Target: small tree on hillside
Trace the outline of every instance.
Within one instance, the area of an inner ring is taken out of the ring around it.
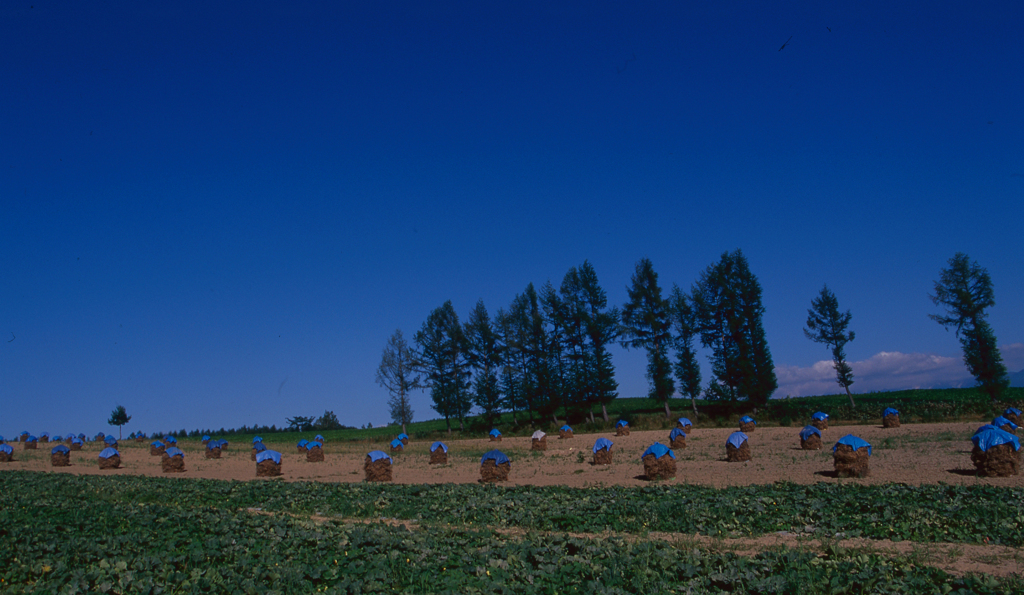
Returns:
[[[121,405],[117,405],[111,414],[107,424],[119,427],[119,441],[120,439],[122,426],[127,424],[131,418],[127,413],[125,407]]]
[[[837,299],[833,292],[825,285],[817,298],[812,300],[812,308],[808,310],[808,317],[804,331],[805,336],[812,341],[825,344],[831,348],[834,368],[836,371],[838,384],[846,390],[852,408],[856,405],[848,387],[854,383],[852,369],[846,360],[844,349],[846,343],[853,340],[855,335],[852,331],[846,332],[852,316],[849,310],[844,313],[840,313]]]
[[[304,416],[297,416],[290,418],[286,418],[286,422],[288,423],[287,429],[290,431],[308,431],[313,429],[315,417],[311,416],[306,417]],[[220,433],[224,432],[223,427]]]
[[[343,427],[339,420],[333,411],[327,410],[314,424],[315,429],[322,430],[333,430],[342,429]]]
[[[407,424],[412,422],[414,413],[411,406],[410,395],[411,390],[421,388],[420,376],[416,371],[416,358],[412,349],[406,341],[400,329],[396,329],[395,333],[390,337],[383,351],[381,362],[377,370],[375,378],[376,382],[388,391],[389,395],[388,404],[391,417],[394,422],[401,425],[405,433]]]

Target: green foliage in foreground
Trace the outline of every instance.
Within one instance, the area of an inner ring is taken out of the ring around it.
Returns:
[[[81,593],[85,592],[142,593],[417,593],[721,593],[997,593],[1020,592],[1024,585],[1018,578],[953,577],[935,569],[917,566],[905,559],[851,554],[835,548],[822,555],[792,550],[771,551],[752,557],[709,552],[660,541],[611,537],[598,539],[531,533],[515,537],[484,530],[455,530],[429,527],[411,531],[380,524],[351,524],[330,520],[319,522],[293,515],[270,515],[196,505],[189,489],[192,483],[209,489],[211,482],[154,481],[152,488],[165,488],[163,503],[130,503],[108,489],[126,487],[106,478],[90,478],[81,491],[67,492],[46,488],[47,483],[59,484],[69,476],[4,474],[4,498],[0,507],[0,588],[6,593]],[[288,484],[253,482],[258,486],[288,489]],[[7,491],[11,488],[35,488],[34,492]]]
[[[683,485],[663,485],[639,488],[619,487],[584,488],[450,484],[412,485],[336,484],[266,481],[239,482],[153,478],[134,476],[102,477],[13,472],[0,474],[0,494],[32,494],[38,499],[58,501],[74,493],[118,504],[179,502],[230,510],[253,507],[269,511],[369,519],[381,517],[447,525],[470,525],[550,531],[643,533],[657,531],[716,536],[754,536],[783,531],[833,538],[837,536],[952,543],[987,543],[1024,547],[1024,489],[983,486],[932,486],[828,484],[801,485],[784,483],[724,488]]]

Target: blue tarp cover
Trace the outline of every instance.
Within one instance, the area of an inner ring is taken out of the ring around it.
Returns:
[[[221,446],[220,441],[218,440],[211,440],[206,444],[207,448],[211,450],[214,448],[220,448]]]
[[[676,437],[681,436],[685,439],[686,435],[685,432],[679,428],[674,428],[670,433],[669,437],[670,441],[675,439]]]
[[[75,435],[73,434],[68,434],[65,439],[67,440],[71,440],[75,438]]]
[[[119,452],[114,448],[107,447],[99,453],[99,458],[110,458],[114,456],[119,456]]]
[[[864,440],[851,434],[848,434],[837,441],[833,448],[834,453],[840,444],[851,446],[855,451],[863,447],[866,447],[870,456],[872,453],[872,449],[870,444]]]
[[[165,452],[169,457],[180,456],[183,458],[184,454],[182,450],[176,447],[172,447],[165,450]]]
[[[391,448],[403,448],[403,444],[400,439],[395,438],[390,444]]]
[[[692,426],[692,422],[687,418],[683,417],[677,420],[679,424],[684,426],[688,425]]]
[[[494,437],[501,436],[501,432],[495,428],[496,429],[492,429],[489,433],[490,436]]]
[[[3,443],[5,441],[3,437],[4,436],[0,436],[0,443]]]
[[[174,444],[176,444],[177,440],[173,437],[171,436],[167,436],[164,438],[164,442]]]
[[[323,436],[318,434],[314,437],[314,441],[320,442],[321,444],[325,441],[324,440]]]
[[[316,441],[311,441],[306,444],[306,450],[310,450],[314,448],[318,448],[322,449],[323,446],[321,442]]]
[[[277,464],[281,464],[281,455],[279,452],[271,450],[266,450],[255,455],[257,464],[266,460],[271,460]]]
[[[163,443],[158,441],[155,441],[151,443],[151,446],[157,448],[163,447],[164,445]]]
[[[219,439],[218,441],[221,448],[223,448],[229,445],[229,443],[227,440],[223,439]]]
[[[28,442],[37,442],[38,439],[33,435],[29,435],[27,439],[25,440]]]
[[[262,442],[262,438],[260,436],[256,436],[252,439],[254,443],[258,442]]]
[[[997,427],[1000,427],[1007,424],[1011,425],[1011,429],[1016,429],[1018,426],[1009,420],[1004,417],[1000,416],[993,419],[992,424]]]
[[[995,428],[974,434],[971,441],[983,451],[986,451],[995,446],[1008,443],[1013,444],[1015,450],[1020,450],[1020,444],[1019,440],[1014,434]]]
[[[824,413],[825,412],[818,411],[812,415],[812,419],[820,421],[825,420],[829,418],[828,414]]]
[[[107,435],[104,437],[104,441],[109,444],[110,443],[116,443],[117,441],[118,440],[111,435]]]
[[[298,441],[297,445],[299,448],[303,448],[307,445],[309,441],[305,439],[302,439]]]
[[[982,432],[993,429],[1001,429],[991,424],[986,424],[984,425],[979,427],[974,434],[975,435],[976,435]]]
[[[21,436],[25,436],[29,435],[29,432],[25,431],[23,431],[18,435]]]
[[[86,439],[86,435],[84,433],[80,433],[77,437],[81,439],[84,440]]]
[[[207,441],[211,440],[211,436],[207,435],[203,435],[202,438],[203,441]]]
[[[71,439],[72,444],[76,444],[81,445],[83,444],[83,441],[80,439],[76,437],[75,437]]]
[[[367,454],[372,463],[382,459],[385,459],[393,463],[393,459],[386,453],[379,450],[375,450],[368,453]]]
[[[0,444],[0,452],[3,452],[9,455],[13,454],[13,449],[10,445],[6,444],[2,444],[1,446]]]
[[[744,424],[753,422],[756,426],[756,420],[749,416],[742,416],[739,421]]]
[[[432,444],[430,448],[430,452],[434,452],[440,448],[446,453],[448,452],[448,448],[443,442],[437,441]]]
[[[511,464],[510,460],[505,454],[498,450],[493,450],[484,454],[481,460],[481,464],[488,460],[494,460],[496,465],[499,465],[503,463],[507,463]]]
[[[893,408],[886,408],[883,413],[883,417],[889,416],[890,415],[894,415],[899,416],[899,411]]]
[[[805,441],[812,435],[817,435],[820,439],[821,433],[819,429],[811,425],[807,425],[801,430],[799,434],[800,438]]]
[[[44,437],[49,438],[50,436],[51,435],[47,432],[42,432],[41,434],[40,432],[40,437]]]
[[[727,444],[730,444],[739,449],[742,446],[743,442],[747,441],[748,437],[745,433],[737,431],[732,433],[727,439]]]
[[[58,445],[51,450],[51,454],[62,453],[66,454],[70,452],[70,450],[67,446],[63,445]]]
[[[571,427],[570,426],[566,424],[567,425],[563,425],[560,429],[562,431],[567,431],[565,432],[573,431]]]
[[[600,450],[605,449],[609,451],[613,448],[613,442],[606,438],[601,437],[596,440],[593,448],[593,452],[596,453]]]
[[[642,453],[641,459],[648,455],[652,455],[656,458],[659,459],[667,454],[672,458],[675,459],[673,451],[659,442],[655,442]]]
[[[253,449],[257,451],[257,453],[265,450],[268,448],[261,442],[254,442],[253,447]]]
[[[628,426],[628,422],[624,420],[619,420],[616,424],[616,428],[624,426]]]
[[[1013,407],[1009,407],[1004,411],[1004,415],[1008,414],[1012,414],[1016,416],[1021,416],[1021,410]]]
[[[409,437],[408,435],[404,433],[400,433],[397,437],[397,439],[401,440],[404,439],[409,439]]]

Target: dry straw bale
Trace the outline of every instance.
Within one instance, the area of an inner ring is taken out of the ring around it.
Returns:
[[[616,436],[626,436],[630,435],[630,429],[628,425],[623,426],[619,426],[616,430]]]
[[[151,456],[162,456],[167,448],[162,445],[158,447],[151,444],[150,447],[150,452],[149,450]],[[212,457],[207,456],[208,459]]]
[[[11,462],[13,459],[13,454],[9,454],[5,452],[0,452],[0,462]]]
[[[300,454],[304,454],[306,452],[306,448],[303,446],[298,446],[297,448],[297,452]]]
[[[256,477],[275,477],[281,475],[281,465],[275,462],[272,459],[268,458],[263,461],[256,464]]]
[[[491,435],[489,439],[490,442],[501,442],[502,440],[502,436],[498,435],[498,436]]]
[[[408,445],[409,441],[409,439],[408,437],[399,438],[403,445]]]
[[[28,436],[26,435],[20,435],[18,441],[21,442],[27,442]]]
[[[731,444],[727,443],[726,446],[727,462],[742,462],[752,460],[751,451],[747,440],[744,440],[739,448],[738,448]]]
[[[612,464],[612,452],[607,449],[601,449],[594,453],[593,454],[593,465],[608,465]]]
[[[41,443],[47,443],[50,441],[48,436],[42,436],[38,438],[38,441]]]
[[[76,443],[72,442],[71,441],[68,445],[71,451],[78,451],[82,450],[82,446],[83,446],[81,442]]]
[[[1009,433],[1014,434],[1016,433],[1016,428],[1015,428],[1009,424],[1003,424],[1000,428],[1000,429]]]
[[[1014,449],[1013,444],[1007,443],[992,447],[987,451],[982,451],[979,447],[975,446],[972,452],[972,461],[980,476],[1006,477],[1019,474],[1021,459],[1020,452]]]
[[[115,469],[119,468],[121,461],[119,455],[115,455],[108,458],[99,458],[99,469]]]
[[[675,477],[676,471],[676,460],[666,453],[662,457],[657,458],[652,454],[648,454],[642,458],[645,474],[648,480],[667,479]]]
[[[315,447],[308,450],[306,454],[306,458],[307,462],[324,462],[324,455],[322,449],[318,447]]]
[[[251,461],[256,461],[256,457],[259,451],[257,451],[254,447],[251,452]]]
[[[429,464],[447,464],[448,460],[448,455],[442,448],[438,448],[430,453],[430,457]]]
[[[900,427],[900,419],[898,415],[891,414],[883,417],[883,428],[896,428]]]
[[[185,472],[184,458],[181,456],[169,456],[165,453],[161,461],[161,468],[164,473],[181,472]]]
[[[208,459],[221,459],[221,447],[215,447],[213,448],[207,448],[204,456]]]
[[[37,442],[24,442],[23,447],[24,450],[37,449]]]
[[[1020,425],[1020,421],[1018,415],[1012,412],[1008,411],[1004,412],[1002,416],[1017,425]]]
[[[746,433],[753,432],[756,428],[756,422],[748,422],[746,423],[739,423],[739,431]]]
[[[818,450],[822,449],[822,441],[820,437],[816,434],[811,434],[806,440],[801,437],[801,448],[805,450]]]
[[[400,444],[396,445],[391,445],[390,448],[390,452],[394,453],[395,452],[400,452],[404,451],[404,446]]]
[[[826,430],[829,428],[828,419],[821,420],[815,419],[811,421],[811,425],[820,430]]]
[[[392,475],[392,464],[390,460],[386,458],[382,458],[372,462],[370,457],[366,456],[364,464],[365,480],[369,482],[391,482],[393,478]]]
[[[681,449],[686,448],[686,435],[679,435],[670,441],[670,445],[669,445],[671,449]]]
[[[531,440],[531,451],[545,451],[547,448],[547,435],[539,439],[533,438]]]
[[[480,472],[481,476],[481,482],[486,483],[490,483],[502,481],[507,481],[510,468],[509,462],[504,462],[499,465],[492,459],[488,459],[481,464]]]
[[[574,434],[572,430],[565,430],[559,429],[559,439],[564,439],[573,438]]]
[[[70,453],[57,452],[51,454],[51,466],[56,467],[61,467],[70,466]]]
[[[846,478],[852,477],[857,478],[867,477],[869,474],[869,452],[867,447],[861,447],[855,450],[850,445],[844,444],[838,444],[835,449],[834,454],[834,467],[837,477]]]

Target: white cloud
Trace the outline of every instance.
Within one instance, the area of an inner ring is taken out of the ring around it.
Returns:
[[[974,382],[961,359],[921,353],[881,352],[866,360],[850,363],[854,374],[854,383],[851,387],[851,391],[860,393],[878,391],[924,388],[959,387],[973,386]],[[810,367],[782,366],[775,368],[779,386],[774,396],[803,396],[842,393],[842,388],[836,383],[834,370],[831,360],[818,361]],[[1024,353],[1024,344],[1020,349]]]

